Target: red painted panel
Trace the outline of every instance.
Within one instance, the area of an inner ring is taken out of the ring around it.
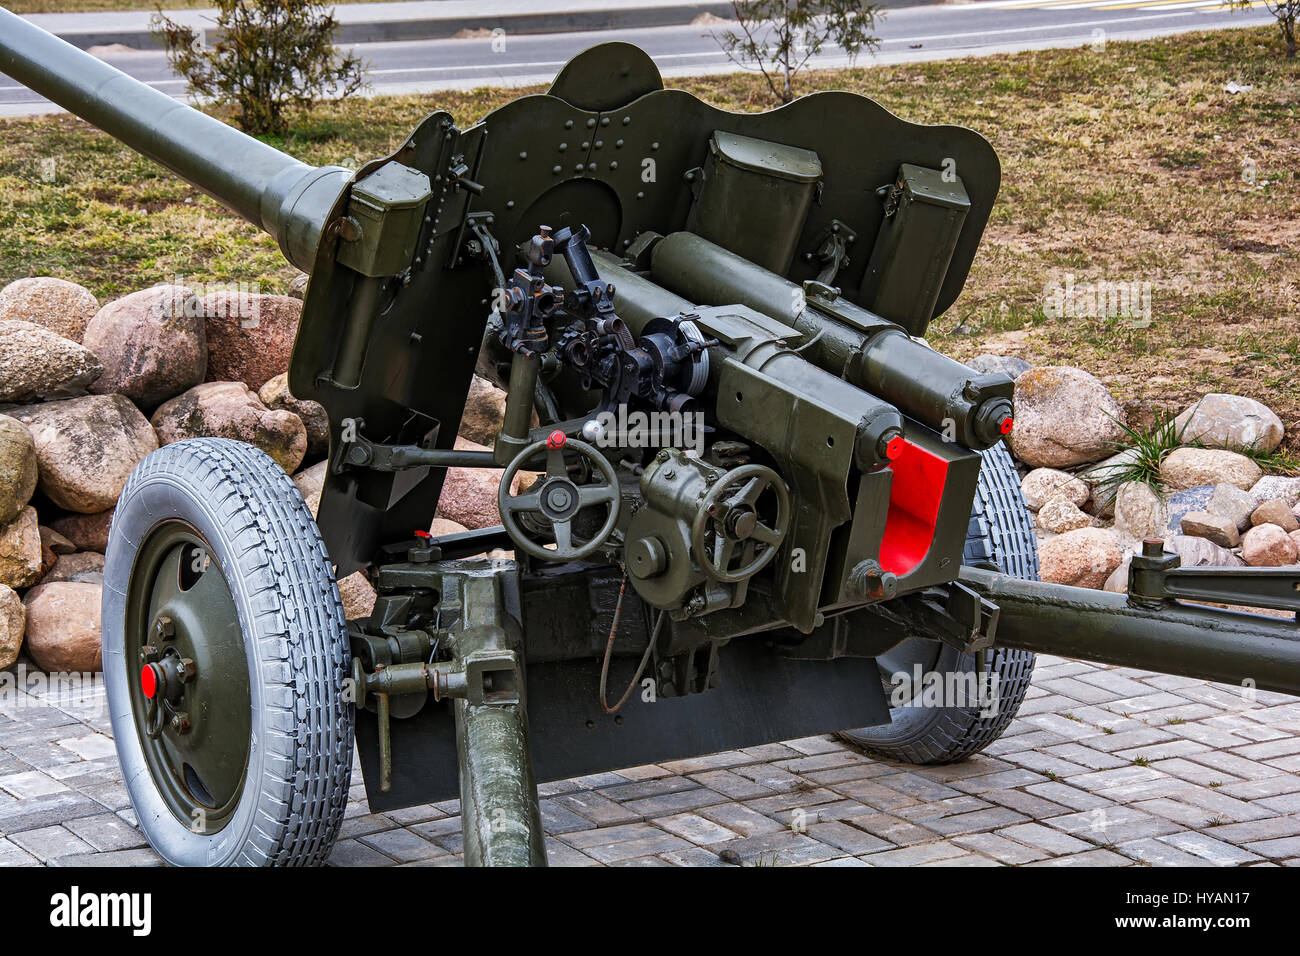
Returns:
[[[890,467],[893,473],[886,525],[881,545],[880,562],[883,569],[900,576],[910,573],[921,563],[931,546],[946,482],[948,461],[910,442],[906,442],[903,451]]]

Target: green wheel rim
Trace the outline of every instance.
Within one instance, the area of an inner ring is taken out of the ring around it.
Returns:
[[[151,531],[140,548],[128,583],[125,647],[133,716],[145,758],[161,797],[176,817],[196,832],[212,833],[226,826],[243,794],[251,748],[252,705],[247,652],[233,595],[207,541],[195,528],[182,521],[167,521]]]

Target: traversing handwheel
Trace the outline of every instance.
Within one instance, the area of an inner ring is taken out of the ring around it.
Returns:
[[[550,561],[567,561],[584,559],[595,553],[609,537],[616,525],[620,508],[620,497],[617,476],[611,463],[592,446],[556,430],[549,436],[522,449],[506,468],[499,485],[498,504],[504,527],[518,548],[531,556]],[[583,544],[574,544],[572,522],[580,511],[603,505],[607,510],[607,518],[596,534]],[[512,495],[510,489],[516,476],[530,460],[544,451],[547,463],[545,476],[524,494]],[[528,536],[518,520],[524,514],[540,517],[552,530],[555,546],[547,547]],[[579,457],[590,467],[591,475],[603,477],[603,483],[577,483],[569,475],[565,454]]]
[[[775,471],[763,465],[749,464],[731,470],[715,483],[698,508],[691,530],[691,545],[695,561],[706,574],[721,583],[738,583],[751,577],[774,559],[785,537],[790,517],[790,498],[785,483]]]

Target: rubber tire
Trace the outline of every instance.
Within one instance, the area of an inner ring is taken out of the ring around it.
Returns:
[[[843,732],[841,736],[870,753],[911,764],[943,764],[959,761],[983,749],[1003,733],[1016,714],[1029,687],[1035,659],[1033,652],[998,648],[991,653],[989,666],[998,676],[999,702],[996,714],[982,718],[979,707],[898,707],[891,710],[891,724]],[[965,545],[964,564],[984,565],[1022,579],[1038,580],[1037,549],[1032,517],[1024,501],[1014,463],[1002,442],[982,454],[983,460]],[[941,673],[972,672],[975,662],[974,655],[961,653],[947,645],[941,645],[934,670]]]
[[[347,635],[340,595],[327,554],[311,512],[289,476],[266,454],[244,442],[202,437],[168,445],[145,458],[129,477],[116,509],[107,546],[102,608],[103,667],[113,733],[124,779],[142,832],[162,858],[173,865],[316,865],[324,862],[338,834],[348,797],[353,753],[353,705],[344,699],[349,662]],[[194,833],[164,802],[149,773],[131,707],[127,681],[138,680],[138,664],[126,660],[124,637],[127,587],[138,548],[154,526],[169,519],[184,519],[205,538],[234,598],[248,656],[252,717],[252,737],[245,788],[227,824],[215,833]]]

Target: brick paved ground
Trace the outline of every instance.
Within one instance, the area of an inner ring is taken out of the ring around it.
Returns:
[[[921,768],[869,759],[834,738],[819,737],[544,785],[542,807],[552,865],[1007,865],[1118,866],[1141,865],[1300,865],[1300,700],[1262,692],[1250,703],[1237,688],[1041,656],[1029,698],[1007,735],[966,764]],[[157,863],[134,825],[104,716],[85,718],[27,699],[0,702],[0,865]],[[338,865],[457,865],[462,843],[455,801],[388,814],[369,813],[357,769],[344,833],[330,861]]]

